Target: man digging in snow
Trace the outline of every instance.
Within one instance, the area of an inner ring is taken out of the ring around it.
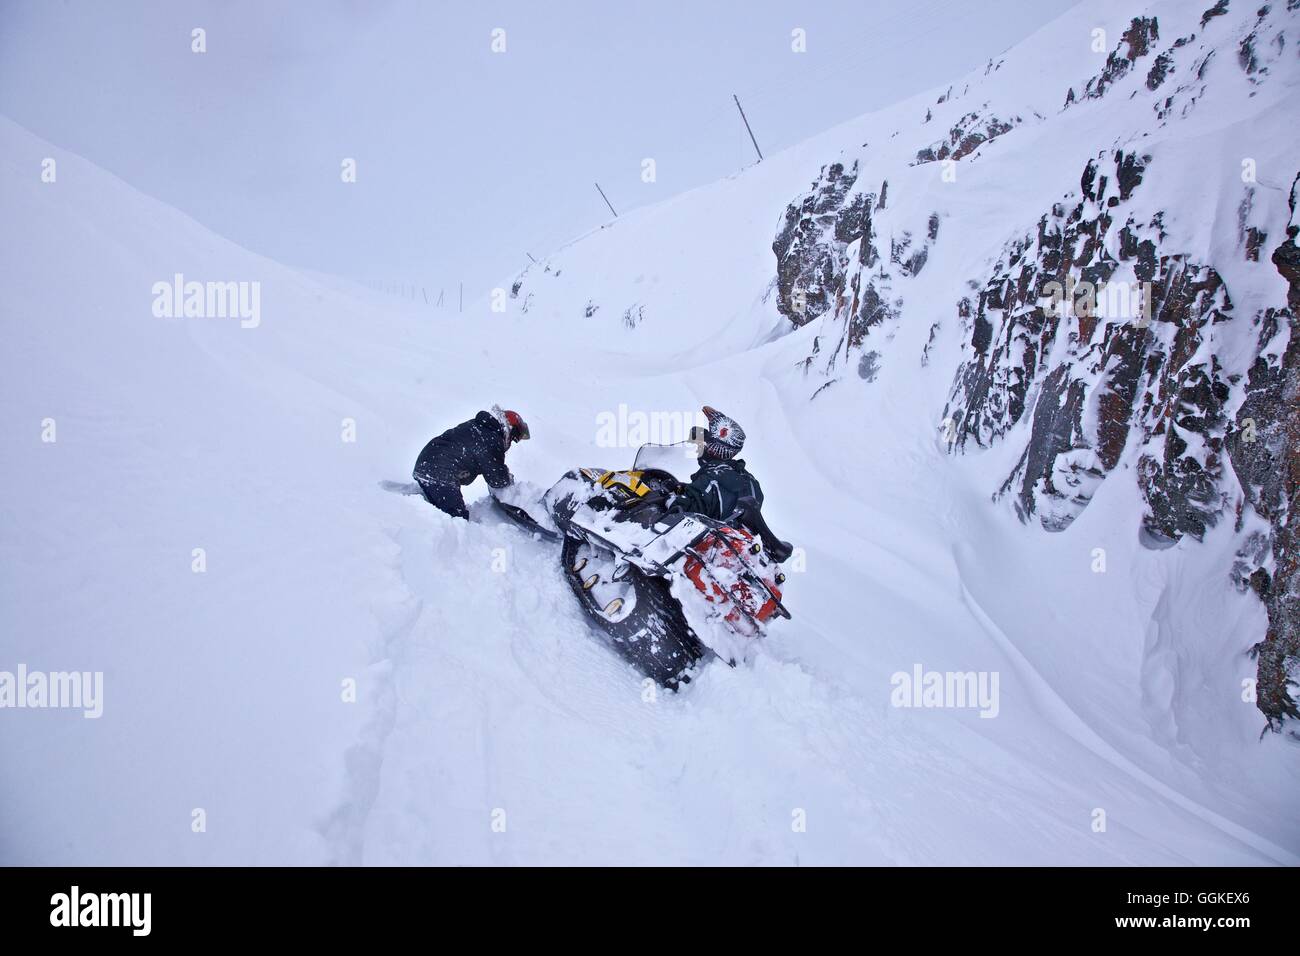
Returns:
[[[426,500],[450,516],[468,519],[469,514],[460,489],[482,476],[492,489],[506,488],[514,481],[504,459],[506,452],[514,442],[530,438],[528,426],[517,412],[494,405],[490,411],[481,411],[472,419],[455,426],[429,441],[420,454],[414,468],[413,477],[420,487]]]

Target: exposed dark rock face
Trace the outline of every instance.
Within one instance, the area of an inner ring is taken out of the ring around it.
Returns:
[[[946,160],[959,160],[972,153],[981,146],[1010,131],[1023,120],[1017,115],[1005,120],[975,112],[965,114],[951,129],[947,138],[918,151],[914,165]]]
[[[1240,41],[1237,52],[1238,64],[1252,85],[1258,85],[1266,80],[1273,66],[1286,49],[1287,41],[1283,27],[1270,17],[1273,5],[1266,3],[1256,11],[1256,22],[1252,31]],[[1287,7],[1288,13],[1300,8],[1300,2],[1289,0]]]
[[[1062,530],[1086,506],[1099,482],[1118,465],[1130,441],[1139,443],[1138,481],[1147,504],[1143,527],[1154,539],[1200,538],[1222,511],[1223,440],[1227,422],[1224,405],[1231,393],[1216,360],[1200,353],[1210,325],[1231,319],[1231,306],[1218,273],[1181,255],[1160,252],[1163,232],[1159,216],[1145,223],[1123,214],[1123,206],[1140,185],[1148,158],[1118,151],[1105,162],[1089,162],[1080,180],[1080,200],[1067,210],[1060,203],[1040,219],[1036,232],[1008,245],[975,303],[964,299],[958,309],[973,314],[969,359],[958,370],[945,414],[956,424],[951,447],[961,452],[969,442],[984,448],[999,440],[1032,409],[1031,426],[1022,457],[1003,485],[1024,520],[1035,514],[1047,530]]]
[[[1200,21],[1200,25],[1203,30],[1212,18],[1226,14],[1228,9],[1229,0],[1219,0],[1214,6],[1203,13]]]
[[[1172,68],[1173,58],[1170,53],[1166,52],[1158,55],[1148,74],[1146,81],[1146,87],[1154,92],[1165,80]]]
[[[922,353],[921,362],[922,367],[928,366],[930,359],[930,352],[934,345],[938,333],[941,327],[941,323],[936,321],[931,325],[927,341]]]
[[[1128,74],[1139,60],[1148,55],[1159,38],[1157,18],[1138,17],[1134,18],[1116,46],[1109,55],[1102,71],[1088,82],[1081,97],[1083,99],[1095,99],[1104,96],[1109,88]],[[1073,93],[1071,89],[1069,101],[1073,102]]]
[[[1235,560],[1228,578],[1259,595],[1269,618],[1268,631],[1256,645],[1258,706],[1273,730],[1300,714],[1292,689],[1300,682],[1300,493],[1300,236],[1294,184],[1287,235],[1281,244],[1277,186],[1255,176],[1253,158],[1214,183],[1224,211],[1237,204],[1235,252],[1231,217],[1209,211],[1186,172],[1198,164],[1160,146],[1206,97],[1211,82],[1253,98],[1272,74],[1294,77],[1294,40],[1284,34],[1295,22],[1268,4],[1228,15],[1229,0],[1220,0],[1199,16],[1167,15],[1177,38],[1162,47],[1155,17],[1134,17],[1096,76],[1065,99],[1144,98],[1154,113],[1150,131],[1124,131],[1118,142],[1137,143],[1159,130],[1150,147],[1108,148],[1085,165],[1077,187],[1029,219],[959,293],[955,328],[935,314],[904,315],[914,282],[945,282],[931,258],[943,224],[939,213],[915,221],[917,196],[864,189],[856,164],[824,167],[810,190],[787,208],[774,245],[781,312],[795,325],[821,322],[804,370],[821,372],[813,398],[835,383],[851,388],[853,375],[871,383],[898,354],[887,346],[904,322],[924,321],[930,330],[919,355],[922,366],[934,366],[940,332],[963,350],[944,407],[942,433],[948,452],[966,454],[1011,441],[1015,463],[994,495],[1050,532],[1068,528],[1105,480],[1135,481],[1143,502],[1134,529],[1149,548],[1205,538],[1211,528],[1231,522]],[[954,123],[945,137],[918,151],[910,165],[967,158],[998,136],[1014,135],[1020,120],[983,104]],[[1269,300],[1268,268],[1270,261],[1289,288],[1287,303]],[[1211,244],[1188,230],[1215,215]],[[1169,183],[1190,185],[1186,201],[1170,195]],[[895,190],[913,188],[914,179],[896,177]],[[1288,15],[1300,9],[1300,0],[1285,0]]]
[[[1298,177],[1292,184],[1289,236],[1273,253],[1272,262],[1288,284],[1287,308],[1266,310],[1260,323],[1258,355],[1250,369],[1245,385],[1246,397],[1237,414],[1227,447],[1244,497],[1260,518],[1267,522],[1271,533],[1265,543],[1252,535],[1239,558],[1239,574],[1247,579],[1266,607],[1269,623],[1267,634],[1253,649],[1257,659],[1257,705],[1275,731],[1286,717],[1300,718],[1300,711],[1290,689],[1300,681],[1300,532],[1295,519],[1300,500],[1300,250],[1295,243],[1300,230],[1296,212]]]
[[[876,256],[870,240],[871,210],[876,197],[859,192],[846,202],[857,180],[857,164],[847,169],[839,162],[823,168],[807,195],[787,208],[782,225],[772,246],[777,262],[778,310],[797,326],[805,325],[829,311],[843,294],[845,281],[845,250],[850,243],[865,236],[863,255]]]
[[[1245,375],[1225,369],[1210,348],[1216,324],[1239,321],[1217,270],[1164,249],[1160,217],[1146,223],[1120,219],[1123,203],[1141,186],[1145,158],[1117,152],[1109,164],[1089,164],[1080,182],[1082,199],[1066,214],[1059,205],[1041,219],[1036,232],[1008,245],[977,300],[962,299],[958,317],[970,321],[970,359],[959,368],[947,410],[952,450],[992,445],[1028,414],[1031,428],[1020,459],[998,494],[1011,494],[1022,520],[1036,514],[1045,530],[1062,530],[1087,505],[1094,490],[1130,447],[1136,449],[1136,477],[1146,503],[1142,524],[1146,542],[1173,542],[1186,535],[1199,540],[1239,494],[1269,526],[1268,535],[1252,534],[1239,557],[1237,573],[1258,593],[1270,617],[1267,637],[1256,646],[1258,706],[1275,730],[1284,717],[1300,718],[1291,690],[1300,678],[1300,535],[1290,519],[1300,500],[1300,255],[1294,210],[1287,238],[1271,257],[1289,287],[1287,308],[1269,308],[1259,317],[1257,354]],[[1103,285],[1125,266],[1150,287],[1150,317],[1109,315],[1085,298],[1064,310],[1043,292],[1050,282]],[[1241,234],[1245,258],[1256,260],[1265,236],[1245,226]],[[1111,234],[1118,237],[1116,259],[1106,251]]]
[[[901,230],[890,240],[887,257],[878,246],[875,219],[886,212],[888,183],[882,182],[879,193],[858,190],[856,166],[846,170],[841,163],[824,167],[807,195],[788,206],[772,248],[777,260],[778,310],[798,327],[825,317],[831,324],[826,329],[837,337],[833,349],[823,349],[823,336],[818,336],[803,368],[810,371],[815,360],[823,361],[823,372],[834,372],[851,353],[858,350],[872,329],[898,317],[902,302],[893,292],[895,281],[916,276],[927,263],[930,246],[938,234],[939,219],[936,213],[925,224],[926,239],[917,240],[910,230]],[[859,374],[870,381],[879,371],[875,363],[868,368],[859,364]]]
[[[1212,48],[1204,51],[1193,62],[1186,79],[1163,98],[1152,104],[1158,119],[1164,121],[1173,116],[1187,116],[1206,92],[1205,78],[1207,69],[1216,51]],[[1182,38],[1157,58],[1157,63],[1166,56],[1173,60],[1175,50],[1189,42],[1190,38]],[[1174,66],[1169,66],[1160,78],[1162,82],[1170,74],[1174,72]]]
[[[963,450],[968,440],[984,448],[994,443],[1024,416],[1029,389],[1037,384],[1041,390],[1033,422],[1033,435],[1017,468],[1001,491],[1010,491],[1019,482],[1017,509],[1024,518],[1037,510],[1040,498],[1073,498],[1080,509],[1089,496],[1080,483],[1051,481],[1058,457],[1069,455],[1072,449],[1087,451],[1092,443],[1082,434],[1082,392],[1072,385],[1064,365],[1080,356],[1068,353],[1049,368],[1048,358],[1062,329],[1063,314],[1072,312],[1074,281],[1106,282],[1117,265],[1101,248],[1113,220],[1104,204],[1108,179],[1090,162],[1081,180],[1082,199],[1068,212],[1060,203],[1039,221],[1036,232],[1007,245],[975,303],[964,298],[957,310],[973,318],[970,342],[972,357],[959,368],[945,415],[957,424],[952,443],[954,450]],[[1132,341],[1125,341],[1126,349],[1112,342],[1106,351],[1126,352],[1129,358],[1122,371],[1123,383],[1110,391],[1131,403],[1137,372]],[[1046,524],[1063,528],[1077,510],[1073,508],[1048,516]],[[1089,340],[1095,322],[1090,314],[1063,316],[1078,323]],[[1076,474],[1096,469],[1085,454],[1064,468]],[[1061,285],[1054,301],[1042,302],[1048,296],[1053,280]],[[1128,159],[1121,153],[1114,167]]]
[[[899,267],[904,275],[913,276],[920,273],[928,259],[928,247],[922,245],[913,249],[911,232],[905,231],[899,237],[891,241],[891,250],[890,261]]]

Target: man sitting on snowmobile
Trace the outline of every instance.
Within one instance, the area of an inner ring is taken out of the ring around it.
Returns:
[[[427,501],[451,516],[468,519],[468,512],[460,489],[482,476],[492,489],[501,489],[511,484],[513,479],[504,459],[506,452],[514,442],[530,438],[528,426],[517,412],[494,405],[491,411],[480,411],[475,417],[448,430],[428,442],[418,457],[413,474]]]
[[[690,483],[683,486],[667,503],[669,509],[695,512],[720,520],[727,520],[739,511],[745,524],[761,536],[776,561],[784,561],[792,551],[792,546],[777,539],[767,527],[760,512],[764,496],[759,483],[747,470],[743,460],[735,457],[743,447],[745,436],[743,429],[730,417],[707,405],[702,408],[709,424],[701,437],[700,467],[692,476]]]

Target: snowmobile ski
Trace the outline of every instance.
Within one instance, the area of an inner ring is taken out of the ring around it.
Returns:
[[[561,535],[542,525],[523,508],[503,501],[493,496],[494,505],[510,519],[527,531],[540,535],[547,540],[556,541],[560,540]]]
[[[396,494],[412,496],[423,496],[423,491],[417,482],[401,482],[389,480],[381,480],[378,484],[381,489]]]

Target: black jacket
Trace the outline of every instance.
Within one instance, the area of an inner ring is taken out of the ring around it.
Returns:
[[[674,503],[691,511],[724,520],[734,512],[739,498],[752,495],[761,507],[763,499],[761,487],[755,478],[747,472],[744,461],[740,459],[721,460],[715,459],[702,459],[700,467]]]
[[[506,441],[504,427],[490,412],[480,411],[475,418],[454,427],[428,442],[420,454],[413,473],[416,482],[432,481],[468,485],[481,475],[491,488],[503,488],[511,484],[513,479],[505,462]]]

